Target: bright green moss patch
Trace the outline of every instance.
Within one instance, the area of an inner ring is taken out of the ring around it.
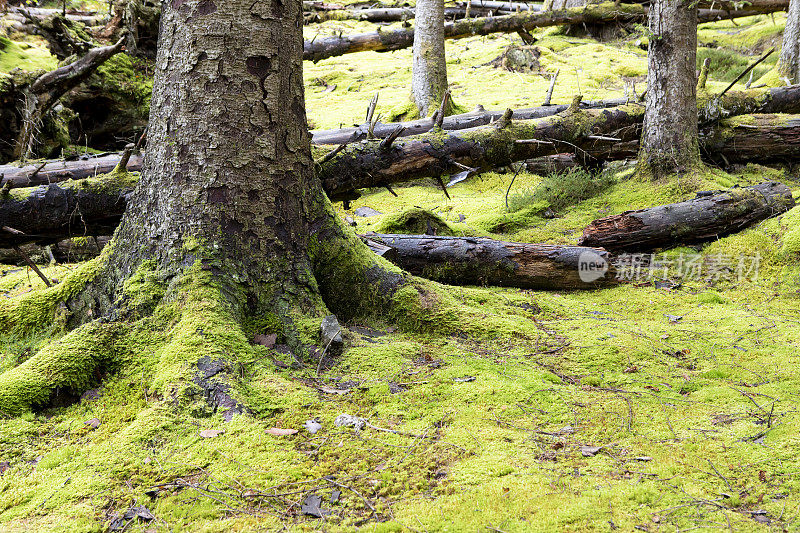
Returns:
[[[47,45],[13,41],[0,35],[0,73],[7,73],[16,68],[28,71],[45,70],[51,70],[57,67],[57,61],[55,57],[51,55],[46,46]]]
[[[453,235],[454,232],[445,220],[440,216],[434,213],[420,208],[414,208],[395,214],[391,214],[383,217],[375,227],[375,231],[379,233],[393,233],[425,235]]]

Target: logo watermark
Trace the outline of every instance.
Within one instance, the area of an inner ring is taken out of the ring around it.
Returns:
[[[667,278],[676,278],[685,281],[702,281],[714,283],[724,281],[731,282],[754,281],[758,280],[761,258],[760,254],[731,256],[723,254],[704,255],[700,253],[622,254],[615,256],[611,264],[601,255],[591,251],[584,251],[579,257],[578,266],[580,279],[584,282],[589,283],[603,278],[613,266],[613,274],[617,280],[635,282],[644,282]]]
[[[584,283],[589,283],[603,278],[610,268],[608,262],[604,257],[597,253],[592,251],[585,251],[580,254],[578,262],[579,264],[579,277]]]

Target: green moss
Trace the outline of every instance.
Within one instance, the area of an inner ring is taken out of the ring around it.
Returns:
[[[17,68],[27,71],[52,70],[57,67],[57,61],[55,57],[50,54],[45,45],[35,45],[28,43],[13,41],[0,35],[0,73],[7,73]]]
[[[441,216],[421,208],[414,208],[399,213],[386,215],[380,221],[375,227],[375,231],[379,233],[392,233],[426,235],[454,235],[454,231],[446,221]]]
[[[104,251],[103,255],[82,265],[70,274],[61,282],[51,287],[22,295],[16,299],[0,300],[0,332],[20,334],[27,333],[52,323],[57,316],[65,317],[62,302],[79,294],[88,283],[104,268],[107,256],[110,251],[107,246],[108,251]]]

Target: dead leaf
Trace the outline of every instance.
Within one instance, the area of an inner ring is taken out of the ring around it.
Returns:
[[[638,371],[638,367],[635,365],[634,365],[627,367],[624,371],[624,373],[635,373]]]
[[[648,456],[638,456],[633,458],[637,461],[645,462],[648,462],[653,460],[653,458]]]
[[[264,431],[269,435],[280,436],[285,436],[292,435],[298,433],[298,430],[294,429],[282,428],[271,428]]]
[[[319,518],[329,515],[331,511],[321,507],[322,499],[319,495],[311,494],[305,498],[301,505],[301,512],[307,515]]]
[[[473,376],[463,376],[465,377],[454,378],[453,381],[457,383],[470,382],[475,381],[477,377]]]
[[[212,438],[217,437],[225,432],[223,430],[207,429],[199,431],[199,435],[203,438]]]
[[[272,334],[266,335],[260,334],[256,334],[253,338],[253,342],[260,345],[264,346],[268,348],[273,348],[277,340],[277,334]]]
[[[337,85],[335,84],[331,84],[333,85],[326,85],[326,89],[321,93],[324,94],[332,92],[337,88]]]
[[[97,418],[93,418],[84,422],[84,425],[92,429],[96,429],[101,425],[101,421]]]

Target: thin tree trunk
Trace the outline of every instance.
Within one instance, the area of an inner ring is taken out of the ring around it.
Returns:
[[[639,161],[641,170],[657,178],[677,173],[684,173],[699,164],[698,131],[698,121],[696,99],[696,82],[697,12],[690,0],[655,0],[650,4],[649,27],[651,33],[648,54],[648,78],[644,124]]]
[[[442,100],[448,86],[444,39],[444,0],[419,0],[416,6],[415,26],[413,52],[412,85],[412,98],[421,116],[428,116]]]
[[[786,26],[783,35],[782,46],[778,63],[778,68],[780,75],[787,78],[793,83],[797,83],[800,79],[800,0],[790,0],[788,9]]]

